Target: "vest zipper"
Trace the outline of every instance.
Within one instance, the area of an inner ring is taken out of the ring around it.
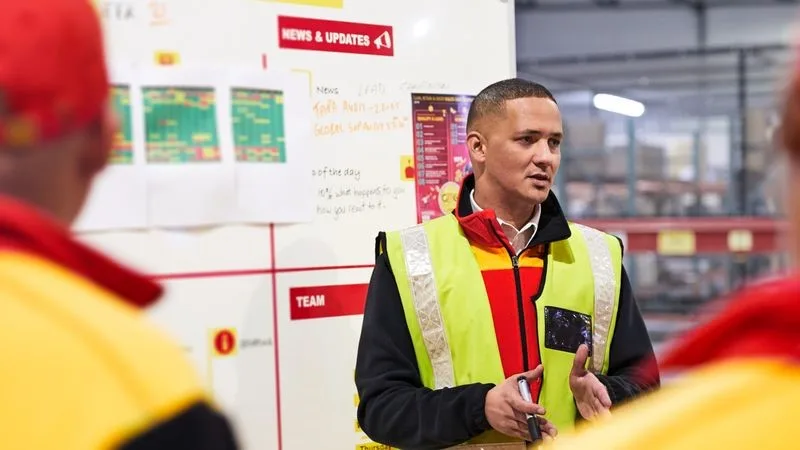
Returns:
[[[523,371],[526,372],[529,370],[528,354],[527,338],[522,291],[521,286],[521,280],[518,260],[518,256],[510,253],[514,273],[519,321],[522,350],[523,364]]]
[[[519,318],[519,326],[522,350],[523,373],[531,369],[529,369],[526,327],[524,315],[524,310],[519,263],[517,256],[508,245],[507,246],[490,221],[488,225],[497,238],[502,244],[508,253],[511,260],[514,274],[516,293],[517,306]]]
[[[545,284],[547,281],[547,274],[549,267],[548,261],[549,259],[550,245],[545,245],[544,250],[542,255],[543,265],[539,288],[537,294],[531,298],[533,306],[534,318],[537,328],[537,334],[538,332],[538,307],[537,302],[544,292]],[[536,388],[536,399],[537,403],[541,397],[541,392],[543,388],[545,374],[543,372],[541,376],[537,387]],[[537,355],[539,364],[543,364],[543,360],[541,354],[541,346],[537,344]]]

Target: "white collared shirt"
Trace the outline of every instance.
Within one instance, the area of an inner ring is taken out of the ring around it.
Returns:
[[[541,216],[541,205],[536,205],[534,213],[530,220],[519,230],[513,225],[497,217],[497,220],[507,238],[518,255],[530,244],[538,228],[539,221]],[[470,200],[473,212],[479,212],[483,210],[476,202],[474,198],[475,189],[470,192]]]

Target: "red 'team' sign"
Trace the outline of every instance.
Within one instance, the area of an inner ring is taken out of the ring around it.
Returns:
[[[392,26],[323,20],[285,16],[278,16],[279,48],[374,55],[383,56],[394,56],[393,35],[393,30]]]
[[[296,287],[290,288],[290,320],[299,320],[357,315],[363,314],[368,286],[367,284],[352,284],[348,285],[316,286],[310,287]]]

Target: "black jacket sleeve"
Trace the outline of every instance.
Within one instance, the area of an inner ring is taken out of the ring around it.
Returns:
[[[196,403],[166,420],[157,424],[119,446],[118,450],[235,450],[239,448],[232,429],[227,419],[221,414],[213,409],[206,403]]]
[[[357,356],[355,382],[360,398],[357,414],[361,429],[374,441],[397,448],[412,449],[446,448],[467,441],[490,428],[484,413],[486,393],[494,386],[489,384],[474,384],[436,390],[423,387],[419,374],[414,348],[406,323],[399,293],[387,257],[382,253],[377,259],[369,286]]]
[[[615,329],[610,348],[608,375],[598,375],[598,379],[606,386],[613,404],[617,405],[643,393],[656,388],[661,384],[653,349],[646,326],[633,294],[631,283],[623,266],[622,273],[620,295]]]

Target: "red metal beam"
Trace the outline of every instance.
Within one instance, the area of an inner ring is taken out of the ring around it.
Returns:
[[[626,252],[655,252],[668,255],[689,255],[703,253],[777,253],[785,251],[785,234],[787,230],[786,220],[760,217],[708,217],[686,218],[660,218],[616,218],[579,220],[580,223],[624,237],[626,241]]]

